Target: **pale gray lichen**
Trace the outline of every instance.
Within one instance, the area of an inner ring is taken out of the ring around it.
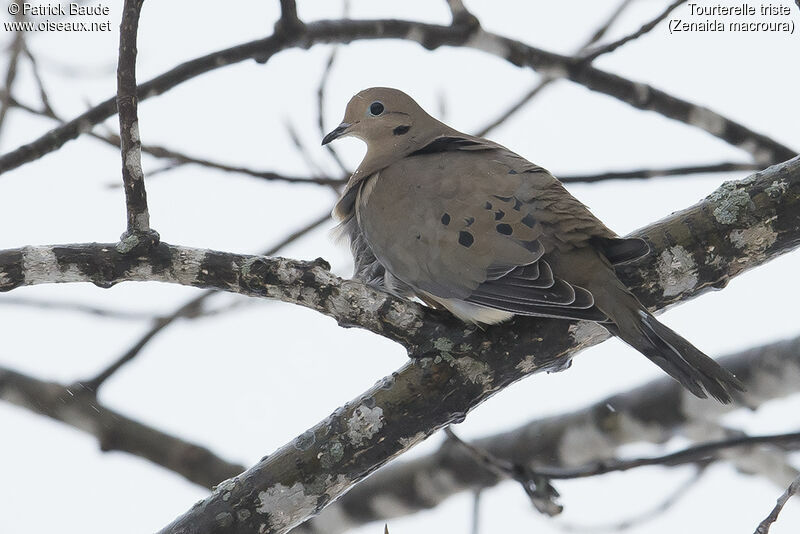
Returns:
[[[70,264],[61,266],[51,246],[28,246],[23,249],[22,258],[23,269],[26,286],[38,283],[65,282],[86,282],[87,278],[76,265]]]
[[[443,337],[438,337],[433,343],[434,348],[442,352],[451,352],[455,344],[450,339]]]
[[[713,211],[714,218],[721,224],[732,224],[738,221],[751,203],[751,199],[749,195],[745,190],[739,189],[734,189],[729,191],[727,195],[720,195],[718,199],[718,205]]]
[[[747,251],[752,254],[761,254],[774,244],[777,239],[778,235],[767,222],[762,222],[747,229],[736,229],[732,231],[729,236],[730,240],[738,249]]]
[[[263,514],[269,514],[271,526],[274,529],[293,525],[314,513],[316,509],[317,495],[306,495],[303,484],[295,482],[291,487],[279,483],[258,494],[258,504],[256,511]]]
[[[665,250],[660,254],[656,267],[656,271],[665,297],[675,296],[695,288],[698,282],[697,266],[692,257],[684,247],[677,245]]]
[[[133,233],[126,236],[121,241],[117,243],[115,248],[118,253],[122,254],[126,254],[138,246],[140,242],[140,239],[138,235]]]
[[[484,362],[472,357],[464,356],[465,357],[455,358],[451,364],[457,369],[460,375],[468,381],[480,385],[485,385],[493,382],[493,375],[491,367]]]
[[[342,443],[336,439],[332,439],[320,454],[319,457],[320,465],[325,469],[329,469],[343,458],[344,452],[344,447]]]
[[[568,331],[572,336],[574,342],[579,346],[596,344],[595,343],[600,341],[603,337],[608,335],[607,331],[595,322],[589,321],[579,321],[569,326]]]
[[[788,187],[786,183],[777,180],[773,181],[771,185],[765,188],[765,193],[771,198],[777,198],[786,193]]]
[[[383,427],[383,411],[381,407],[377,406],[371,408],[363,404],[355,408],[351,416],[347,421],[347,435],[351,443],[356,446],[369,439]]]

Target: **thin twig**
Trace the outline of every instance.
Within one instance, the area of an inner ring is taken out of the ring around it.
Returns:
[[[120,129],[122,165],[122,176],[125,187],[127,214],[127,237],[137,241],[126,244],[127,249],[135,247],[142,234],[151,234],[145,186],[141,163],[141,144],[139,130],[137,107],[136,61],[137,51],[136,45],[140,12],[144,0],[125,0],[120,31],[119,57],[117,73],[117,105]]]
[[[608,180],[625,179],[644,179],[667,176],[682,176],[693,174],[715,173],[737,171],[751,171],[761,169],[760,165],[748,163],[724,162],[723,163],[665,168],[647,168],[625,171],[610,171],[602,173],[578,175],[557,175],[560,181],[564,183],[590,183]]]
[[[42,309],[50,311],[72,311],[94,315],[106,318],[124,320],[154,320],[154,313],[128,311],[107,309],[80,303],[70,302],[44,301],[5,296],[0,299],[0,305],[27,307]]]
[[[275,34],[285,34],[289,35],[295,33],[303,28],[303,23],[298,16],[296,2],[295,0],[280,0],[281,15],[279,19],[275,24]]]
[[[777,501],[776,505],[767,517],[760,523],[755,531],[755,534],[768,534],[772,524],[777,520],[780,513],[788,500],[800,490],[800,476],[798,476],[790,485]],[[800,0],[798,0],[798,4],[800,7]]]
[[[50,103],[50,99],[46,90],[38,61],[34,56],[25,42],[23,42],[23,52],[30,62],[32,73],[38,89],[41,102],[45,113],[51,117],[55,117],[55,113]]]
[[[442,46],[459,46],[477,49],[513,62],[518,66],[531,68],[546,72],[565,71],[565,77],[594,91],[609,95],[638,109],[645,109],[704,130],[734,146],[744,149],[758,161],[766,165],[790,159],[797,154],[795,150],[728,118],[645,84],[603,71],[574,58],[553,53],[483,30],[480,39],[470,39],[471,35],[462,28],[399,20],[334,20],[308,23],[289,38],[284,34],[278,34],[207,54],[184,63],[140,85],[139,92],[141,99],[159,95],[190,79],[215,69],[249,59],[264,61],[285,49],[322,43],[345,42],[367,39],[405,39],[423,43],[430,48]],[[102,102],[86,112],[30,142],[0,156],[0,174],[35,160],[59,148],[116,113],[116,102],[113,98]]]
[[[496,475],[513,479],[521,485],[537,510],[549,516],[559,515],[564,507],[557,502],[559,495],[555,488],[550,483],[548,479],[539,475],[526,466],[514,463],[497,457],[485,450],[463,440],[455,434],[449,425],[444,430],[447,437],[459,445],[479,462]]]
[[[166,316],[158,318],[155,323],[135,344],[103,370],[95,376],[87,380],[80,381],[81,385],[87,389],[96,393],[105,382],[124,365],[134,359],[155,336],[178,319],[203,315],[199,312],[206,300],[220,291],[217,290],[205,290],[199,295],[186,302],[172,313]],[[265,251],[262,255],[267,256],[273,255],[283,248],[304,236],[328,220],[330,216],[327,212],[300,229],[290,234],[278,243]]]
[[[567,532],[600,533],[620,532],[649,522],[665,514],[684,498],[689,495],[689,490],[700,481],[702,477],[707,471],[708,463],[698,465],[691,477],[681,483],[657,505],[645,511],[626,519],[605,525],[586,526],[557,522],[553,524],[558,528]]]
[[[654,19],[643,25],[636,31],[622,38],[605,45],[592,49],[581,56],[586,62],[591,62],[599,56],[605,54],[612,52],[627,43],[640,37],[649,32],[661,22],[668,17],[671,12],[687,0],[676,0]]]
[[[472,523],[471,534],[479,534],[480,530],[480,513],[482,490],[478,489],[473,492],[472,512],[471,523]]]
[[[170,159],[179,164],[194,164],[227,172],[243,174],[269,181],[277,181],[290,183],[334,186],[346,183],[346,179],[323,176],[313,176],[307,177],[289,176],[269,171],[261,171],[239,166],[230,165],[203,158],[194,157],[166,147],[155,145],[142,145],[142,151],[154,157]],[[116,135],[104,136],[106,141],[112,144],[118,144],[119,139]]]
[[[538,475],[551,479],[570,479],[591,477],[612,472],[621,472],[640,467],[657,465],[668,466],[673,466],[704,461],[712,458],[721,451],[732,448],[766,444],[785,447],[793,449],[800,445],[800,432],[754,436],[743,436],[707,442],[678,451],[660,456],[654,457],[625,460],[610,460],[573,468],[549,467],[537,468],[533,471]]]
[[[644,466],[671,466],[708,461],[721,451],[726,449],[764,444],[795,448],[800,444],[800,432],[755,436],[741,436],[703,443],[661,456],[623,460],[612,459],[576,467],[537,467],[530,470],[530,475],[550,479],[568,479],[585,478],[615,472],[620,472]],[[527,481],[520,478],[520,470],[526,468],[504,459],[498,458],[487,451],[460,439],[447,427],[445,431],[448,437],[459,443],[462,447],[493,472],[524,483]]]
[[[477,132],[475,135],[479,137],[483,137],[504,123],[527,104],[531,102],[539,93],[558,78],[545,75],[528,91],[519,99],[501,114]],[[624,11],[632,2],[632,0],[623,0],[615,10],[610,15],[606,21],[595,31],[585,43],[580,46],[576,53],[579,54],[593,44],[601,39],[609,30]]]
[[[321,137],[328,133],[324,124],[324,116],[325,92],[327,87],[327,83],[339,49],[339,45],[334,45],[329,55],[319,83],[317,92],[318,114],[318,126]],[[343,173],[348,176],[352,173],[343,162],[335,148],[329,142],[325,147]],[[349,14],[349,1],[345,0],[343,4],[343,9],[342,18],[346,19]]]
[[[12,107],[10,100],[13,86],[16,79],[17,69],[19,58],[25,46],[25,31],[17,30],[15,34],[10,48],[9,61],[6,73],[4,88],[4,92],[0,98],[0,132],[2,130],[8,110]],[[15,16],[15,21],[20,22],[24,20],[24,16],[19,11]]]

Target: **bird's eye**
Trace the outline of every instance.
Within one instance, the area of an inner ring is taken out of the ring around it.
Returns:
[[[384,106],[381,102],[377,101],[375,101],[370,105],[369,110],[370,114],[374,116],[378,116],[384,112]]]

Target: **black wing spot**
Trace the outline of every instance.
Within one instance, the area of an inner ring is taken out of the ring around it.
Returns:
[[[505,212],[503,210],[499,210],[499,209],[495,212],[494,216],[495,220],[500,220],[505,216]]]
[[[410,130],[410,126],[406,125],[402,125],[397,127],[393,129],[393,135],[397,136],[406,134]]]
[[[512,169],[508,171],[509,176],[510,175],[515,175],[519,173],[516,170]]]
[[[521,220],[521,223],[525,225],[530,228],[533,228],[536,222],[535,218],[530,214],[525,215]]]
[[[458,241],[461,245],[468,248],[474,243],[474,236],[470,232],[466,231],[460,231]]]
[[[470,216],[471,217],[465,217],[464,220],[467,227],[471,226],[475,221],[475,218]]]
[[[496,225],[496,231],[504,235],[510,235],[514,232],[512,228],[509,224],[503,223]]]
[[[519,211],[521,207],[522,203],[520,200],[515,197],[513,197],[515,202],[513,208],[514,210]]]
[[[441,220],[442,224],[446,226],[449,225],[451,218],[449,214],[448,213],[444,213],[441,217]]]
[[[494,197],[503,202],[509,202],[515,197],[511,196],[506,197],[497,195],[493,195]]]

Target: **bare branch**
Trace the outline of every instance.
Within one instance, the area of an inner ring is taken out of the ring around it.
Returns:
[[[75,302],[46,301],[9,297],[4,297],[0,299],[0,306],[5,305],[25,307],[56,311],[71,311],[89,314],[107,318],[125,320],[152,320],[156,315],[152,313],[118,310],[103,308]]]
[[[619,532],[651,521],[659,517],[668,511],[680,501],[684,498],[689,495],[689,489],[700,481],[703,475],[707,472],[706,465],[700,465],[690,477],[679,485],[659,503],[650,509],[619,521],[605,525],[598,525],[588,526],[572,524],[558,523],[554,525],[561,530],[569,532],[597,533],[604,532]]]
[[[625,171],[610,171],[602,173],[577,175],[557,175],[559,180],[564,183],[591,183],[609,180],[626,179],[644,179],[668,176],[683,176],[691,174],[699,174],[738,171],[754,171],[760,168],[758,164],[727,162],[723,163],[665,168],[647,168]]]
[[[297,8],[295,0],[280,0],[281,14],[281,19],[286,20],[295,21],[299,21],[297,12]]]
[[[610,460],[598,462],[593,465],[587,465],[575,468],[537,468],[531,472],[548,479],[566,479],[585,478],[615,472],[620,472],[644,466],[674,466],[705,461],[711,459],[721,451],[732,448],[766,444],[784,447],[788,450],[797,450],[800,446],[800,432],[753,436],[741,436],[699,444],[676,452],[654,457],[640,458],[625,460]]]
[[[324,137],[328,132],[325,127],[324,122],[324,111],[325,93],[327,82],[338,52],[338,47],[334,47],[331,51],[327,61],[322,75],[319,84],[317,92],[318,110],[318,124],[320,137]],[[329,142],[325,147],[343,173],[348,177],[352,172],[346,167],[338,153],[333,146]]]
[[[626,392],[620,393],[579,410],[531,421],[517,428],[476,440],[473,445],[502,460],[533,466],[555,465],[571,467],[600,462],[616,457],[620,448],[628,444],[640,442],[663,443],[694,428],[698,421],[716,420],[737,407],[730,405],[724,406],[692,399],[671,379],[664,377]],[[336,534],[368,522],[382,520],[431,508],[459,492],[491,487],[503,479],[474,461],[473,457],[446,441],[436,452],[413,460],[389,465],[358,485],[316,517],[297,528],[294,534]],[[800,386],[794,378],[800,370],[800,337],[754,348],[721,358],[719,362],[743,381],[749,390],[741,403],[754,410],[769,401],[797,393]],[[384,509],[374,503],[387,501],[398,503],[395,514],[387,516]],[[737,463],[741,455],[749,456],[753,451],[745,450],[736,455],[720,454],[719,459]],[[758,474],[784,486],[789,483],[764,470]],[[424,488],[425,500],[419,498],[420,488]]]
[[[464,5],[462,0],[446,0],[452,17],[452,25],[455,26],[463,25],[468,26],[475,27],[479,25],[478,19],[471,13],[468,10]]]
[[[758,526],[754,534],[768,534],[771,527],[771,524],[777,521],[779,515],[787,501],[800,490],[800,477],[798,477],[787,489],[784,493],[778,500],[776,505],[770,513]]]
[[[207,300],[212,296],[220,292],[212,289],[204,291],[198,296],[185,303],[171,314],[163,317],[157,318],[153,327],[149,330],[121,356],[93,378],[78,382],[86,389],[93,392],[97,392],[101,385],[124,365],[134,359],[155,336],[178,319],[197,317],[203,315],[200,311]],[[263,256],[270,256],[302,237],[330,219],[329,213],[325,213],[302,228],[290,234],[278,243],[265,251]]]
[[[500,115],[474,134],[477,136],[483,137],[504,123],[538,95],[541,91],[547,87],[554,81],[559,78],[546,75],[517,101],[513,104]],[[615,10],[611,13],[609,17],[591,36],[577,51],[575,55],[580,55],[587,47],[601,39],[613,25],[626,8],[631,4],[632,0],[623,0]]]
[[[591,50],[581,56],[589,63],[601,55],[612,52],[631,41],[636,39],[649,32],[661,22],[668,17],[671,12],[687,0],[676,0],[671,4],[661,13],[657,17],[645,24],[635,32],[618,40]]]
[[[15,34],[10,48],[9,59],[5,80],[3,93],[0,96],[0,132],[2,130],[8,110],[11,108],[11,95],[16,76],[19,58],[25,46],[24,40],[26,32],[18,30]],[[24,21],[24,16],[18,11],[15,15],[15,21]]]
[[[448,425],[444,430],[448,438],[452,440],[466,451],[475,461],[500,477],[513,479],[520,484],[530,499],[535,508],[540,512],[549,516],[559,515],[563,510],[563,506],[557,502],[559,494],[550,483],[548,477],[543,476],[522,464],[512,462],[496,457],[486,450],[461,440]]]
[[[45,88],[43,78],[41,74],[38,62],[24,41],[23,42],[23,51],[31,65],[33,77],[38,87],[40,99],[42,103],[44,115],[52,117],[55,117],[55,113],[50,103],[49,97]]]
[[[136,44],[139,17],[143,0],[125,0],[120,31],[119,59],[117,73],[117,106],[119,113],[122,165],[122,176],[125,187],[127,214],[127,231],[122,246],[132,250],[147,235],[147,241],[156,242],[157,238],[150,229],[146,193],[141,163],[141,145],[137,110],[136,59],[137,51]]]
[[[46,382],[0,367],[0,399],[4,400],[64,423],[94,435],[98,440],[103,451],[120,451],[139,456],[179,474],[193,482],[209,488],[218,482],[242,472],[244,467],[223,460],[207,449],[139,423],[100,404],[94,394],[80,388],[75,389],[56,383]]]
[[[639,109],[651,110],[673,119],[702,129],[721,139],[750,153],[755,161],[765,165],[795,157],[796,151],[719,114],[668,94],[652,87],[594,68],[581,60],[552,53],[482,30],[473,31],[460,27],[434,25],[400,20],[340,20],[315,22],[305,25],[298,34],[279,33],[264,39],[249,42],[188,61],[139,86],[138,93],[141,100],[155,96],[203,73],[247,59],[263,61],[285,49],[322,43],[345,43],[361,39],[404,39],[417,42],[430,49],[446,46],[465,46],[498,56],[518,66],[527,66],[552,76],[563,76],[592,90],[610,95]],[[6,172],[55,150],[113,115],[116,110],[115,99],[109,99],[43,136],[0,157],[0,173]]]

